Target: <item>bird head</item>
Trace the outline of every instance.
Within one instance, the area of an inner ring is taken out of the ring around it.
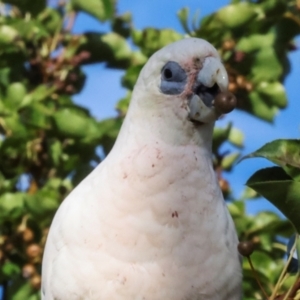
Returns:
[[[236,99],[232,93],[228,92],[228,75],[216,49],[209,43],[203,39],[195,38],[186,38],[169,45],[156,52],[148,61],[141,72],[136,87],[151,96],[150,98],[159,100],[164,98],[164,102],[171,101],[177,104],[177,108],[185,110],[185,115],[189,120],[200,124],[212,122],[219,118],[220,115],[232,111],[236,105]],[[179,100],[176,102],[175,98]]]
[[[141,71],[133,92],[133,97],[130,106],[131,113],[135,112],[135,117],[138,118],[141,111],[143,111],[142,121],[144,127],[146,122],[151,123],[151,130],[160,131],[164,136],[168,136],[174,140],[178,138],[180,132],[188,133],[189,137],[200,133],[206,136],[204,140],[211,139],[212,131],[215,120],[219,118],[222,114],[230,112],[236,105],[236,98],[228,90],[228,75],[217,51],[212,45],[203,39],[195,38],[186,38],[166,46],[152,55]],[[147,116],[143,113],[147,111]]]

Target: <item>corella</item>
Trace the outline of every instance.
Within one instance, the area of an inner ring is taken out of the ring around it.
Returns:
[[[151,57],[142,70],[135,86],[128,111],[113,149],[101,164],[77,186],[63,202],[57,212],[50,229],[46,245],[42,268],[42,299],[47,300],[200,300],[241,300],[241,265],[237,247],[238,241],[234,225],[223,198],[212,164],[212,134],[215,121],[221,114],[230,112],[236,105],[235,97],[227,91],[228,77],[225,69],[215,48],[203,39],[187,38],[166,46]]]

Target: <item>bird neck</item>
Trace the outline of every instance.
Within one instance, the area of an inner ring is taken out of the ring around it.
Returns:
[[[125,146],[141,147],[146,144],[153,144],[162,142],[168,146],[176,147],[187,146],[199,147],[204,152],[208,155],[211,155],[212,147],[212,138],[214,123],[210,123],[198,125],[193,123],[188,119],[186,114],[170,114],[170,111],[168,107],[162,107],[158,110],[143,110],[143,115],[138,108],[133,105],[132,104],[125,119],[116,143],[118,147]]]

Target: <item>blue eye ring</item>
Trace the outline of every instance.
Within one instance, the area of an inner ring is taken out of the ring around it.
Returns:
[[[184,90],[187,80],[187,75],[184,69],[177,63],[173,61],[168,61],[162,69],[161,72],[161,82],[160,89],[162,93],[170,95],[181,94]]]

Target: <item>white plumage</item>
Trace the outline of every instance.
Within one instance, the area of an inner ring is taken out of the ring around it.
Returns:
[[[237,247],[238,241],[232,220],[229,214],[212,167],[211,156],[212,132],[217,113],[211,95],[216,96],[213,87],[217,83],[219,92],[225,91],[228,83],[227,75],[216,50],[203,39],[190,38],[173,43],[154,54],[142,70],[134,90],[129,109],[114,147],[107,157],[88,177],[83,180],[63,202],[53,220],[46,245],[42,269],[42,299],[47,300],[188,300],[241,300],[241,267]]]

